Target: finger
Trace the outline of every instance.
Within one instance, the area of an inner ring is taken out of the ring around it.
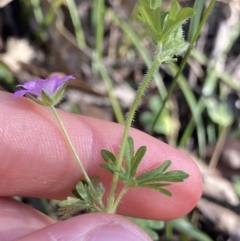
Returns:
[[[41,197],[60,199],[66,196],[74,187],[77,181],[83,178],[70,150],[56,121],[48,108],[40,106],[25,98],[13,99],[12,95],[1,92],[0,97],[0,137],[1,142],[0,155],[1,164],[0,175],[0,194],[6,196],[11,196],[15,195]],[[181,170],[186,172],[191,175],[187,180],[182,183],[172,185],[168,188],[173,194],[172,198],[162,195],[155,191],[147,189],[130,189],[118,209],[120,213],[134,216],[138,216],[155,219],[162,219],[175,218],[188,212],[194,207],[201,194],[201,189],[202,185],[201,176],[197,167],[191,159],[177,150],[152,137],[137,130],[132,129],[130,133],[134,139],[136,148],[142,145],[147,145],[147,153],[137,172],[141,173],[160,165],[165,160],[171,160],[173,164],[171,168]],[[87,171],[91,177],[99,176],[108,192],[111,182],[112,176],[98,166],[103,161],[100,154],[101,149],[107,149],[117,154],[118,153],[124,126],[121,125],[59,111],[61,117],[83,163]]]
[[[57,225],[51,225],[57,222],[28,206],[18,201],[8,198],[0,198],[0,241],[21,240],[79,240],[93,240],[95,239],[99,241],[104,240],[123,240],[150,240],[143,230],[127,220],[116,215],[98,214],[82,215],[76,218],[57,223]]]
[[[68,240],[75,241],[80,241],[87,240],[92,241],[96,240],[101,241],[111,240],[118,241],[126,240],[131,241],[149,241],[151,240],[146,233],[142,230],[136,225],[125,219],[117,215],[100,213],[95,213],[93,214],[87,214],[83,215],[60,222],[37,231],[19,239],[16,241],[26,241],[39,240],[50,241],[54,240],[63,241]]]
[[[14,200],[10,198],[0,198],[0,241],[7,241],[14,240],[21,237],[52,224],[56,222],[55,221],[46,216],[32,208],[31,208],[24,204],[18,201]]]

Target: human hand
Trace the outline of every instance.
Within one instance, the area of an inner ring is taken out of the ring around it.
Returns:
[[[0,158],[1,162],[0,175],[0,195],[4,198],[0,198],[0,240],[83,240],[150,240],[142,230],[125,219],[117,215],[102,213],[98,213],[82,215],[60,222],[55,221],[31,208],[6,196],[24,196],[41,198],[62,199],[69,195],[76,184],[82,177],[78,167],[64,139],[57,123],[48,108],[38,105],[26,98],[14,99],[9,93],[0,92]],[[184,171],[191,176],[182,183],[177,183],[167,188],[172,192],[173,196],[168,197],[150,189],[135,188],[128,191],[118,208],[118,214],[157,220],[166,220],[183,216],[193,208],[201,195],[202,181],[200,173],[194,162],[184,154],[152,137],[133,128],[130,133],[134,140],[136,148],[146,144],[148,150],[137,172],[143,172],[155,167],[165,160],[172,160],[171,169]],[[111,184],[111,175],[98,166],[102,161],[100,153],[101,149],[107,149],[117,154],[124,126],[116,124],[59,111],[60,115],[71,138],[90,177],[99,176],[104,185],[107,194]]]

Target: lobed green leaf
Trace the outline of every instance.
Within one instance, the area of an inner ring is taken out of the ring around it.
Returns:
[[[162,30],[161,16],[159,7],[161,6],[159,4],[157,8],[157,3],[161,4],[161,1],[157,0],[149,2],[150,1],[143,0],[139,0],[139,12],[138,19],[147,25],[148,29],[149,27],[153,35],[153,39],[154,38],[156,42],[157,40],[161,34]]]
[[[187,7],[182,9],[174,16],[173,17],[173,12],[169,17],[169,13],[166,20],[165,21],[164,27],[162,32],[161,41],[163,41],[173,32],[180,26],[184,23],[182,22],[184,22],[195,14],[195,11],[191,8]],[[172,10],[175,11],[175,10],[176,9]]]
[[[61,207],[69,205],[84,205],[84,202],[83,201],[76,198],[71,197],[67,197],[67,200],[66,200],[59,202],[58,206],[59,205]]]
[[[77,191],[81,198],[82,199],[86,201],[86,200],[89,201],[88,193],[87,190],[86,185],[83,181],[79,181],[76,186],[76,191]]]
[[[190,176],[186,173],[182,171],[174,170],[176,171],[171,171],[164,173],[159,173],[159,175],[145,175],[144,177],[140,176],[136,179],[140,185],[149,182],[162,182],[160,181],[169,182],[181,182],[185,179],[189,177]]]
[[[148,181],[151,180],[151,179],[156,177],[163,173],[163,172],[167,170],[167,168],[171,165],[171,161],[167,160],[169,161],[164,161],[159,167],[155,169],[142,174],[137,177],[136,180],[138,180],[138,181],[143,183]]]
[[[58,211],[58,216],[59,214],[61,219],[64,219],[77,212],[86,209],[91,209],[96,211],[96,201],[101,201],[104,193],[104,189],[102,184],[100,182],[99,184],[99,179],[98,177],[94,177],[91,181],[94,186],[95,186],[96,190],[96,192],[92,193],[92,186],[90,185],[85,181],[79,181],[76,186],[76,189],[71,192],[78,198],[68,197],[67,196],[67,200],[61,201],[59,204],[60,207]]]
[[[176,182],[180,182],[187,178],[189,175],[186,173],[182,171],[174,170],[176,171],[171,171],[164,173],[168,168],[171,164],[171,161],[168,160],[168,161],[163,162],[161,165],[153,170],[150,171],[142,174],[137,177],[136,179],[138,182],[139,183],[143,183],[141,184],[148,182],[165,181]]]

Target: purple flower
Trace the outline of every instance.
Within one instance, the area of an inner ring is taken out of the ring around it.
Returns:
[[[17,85],[17,87],[21,87],[25,89],[26,90],[21,90],[17,91],[14,93],[14,97],[20,97],[25,95],[26,94],[35,95],[33,96],[41,97],[42,91],[44,91],[48,96],[52,96],[55,95],[58,90],[59,89],[63,86],[62,85],[70,79],[74,79],[74,78],[72,75],[63,77],[62,78],[58,76],[60,75],[55,75],[48,79],[39,79],[35,81],[29,81],[22,85]]]
[[[14,98],[23,96],[26,94],[30,95],[35,101],[45,105],[54,105],[58,103],[62,97],[64,89],[65,89],[66,82],[70,79],[75,79],[72,75],[61,77],[59,75],[55,75],[48,79],[39,79],[35,81],[29,81],[22,85],[17,85],[17,87],[22,87],[23,89],[15,92],[14,94]]]

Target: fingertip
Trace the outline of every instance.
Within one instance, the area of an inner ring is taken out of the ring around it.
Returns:
[[[46,226],[53,224],[56,221],[49,217],[26,205],[14,199],[5,197],[1,197],[0,200],[0,241],[7,241],[14,240],[18,238],[33,232]]]
[[[18,240],[18,241],[43,240],[47,241],[54,240],[63,241],[67,240],[76,241],[82,240],[87,241],[104,241],[109,240],[120,241],[124,240],[133,241],[150,241],[150,238],[140,227],[126,219],[117,215],[112,214],[98,213],[87,214],[78,216],[55,224],[45,228],[37,231]]]

